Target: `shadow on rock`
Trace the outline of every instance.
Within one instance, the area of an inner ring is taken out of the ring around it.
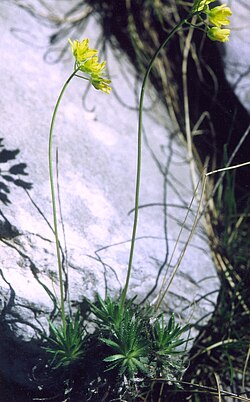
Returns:
[[[27,190],[32,188],[32,184],[19,178],[21,176],[26,176],[29,174],[25,172],[27,165],[24,163],[20,163],[12,164],[13,161],[20,152],[18,149],[12,150],[6,149],[3,144],[3,138],[0,138],[0,197],[0,201],[6,205],[10,204],[10,199],[9,201],[8,195],[10,192],[10,185],[12,184],[18,187],[22,187],[22,188]]]

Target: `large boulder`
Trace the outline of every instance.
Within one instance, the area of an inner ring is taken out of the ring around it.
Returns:
[[[0,66],[1,104],[0,193],[1,220],[0,225],[0,270],[1,324],[5,328],[0,334],[29,347],[33,360],[35,355],[30,348],[32,341],[48,330],[48,318],[55,314],[59,291],[48,168],[48,137],[51,117],[56,100],[64,82],[72,72],[74,62],[69,47],[62,62],[49,65],[43,58],[51,28],[41,24],[31,15],[7,2],[2,2],[0,18],[0,48],[2,56]],[[106,57],[113,88],[110,96],[88,87],[85,81],[76,78],[71,82],[60,106],[55,126],[54,153],[58,148],[58,164],[54,158],[54,169],[58,168],[58,183],[61,214],[58,207],[61,246],[70,307],[80,305],[86,297],[93,299],[96,293],[118,294],[125,282],[133,219],[137,146],[138,94],[138,79],[133,67],[122,54],[116,55],[108,48]],[[139,221],[129,296],[137,296],[137,301],[143,301],[150,293],[149,302],[157,296],[164,275],[170,276],[188,238],[198,205],[195,201],[172,260],[172,253],[193,194],[193,187],[186,150],[179,137],[173,131],[170,120],[155,93],[150,88],[147,92],[144,117],[142,172]],[[172,284],[162,304],[163,311],[175,311],[183,321],[193,323],[208,319],[216,300],[219,283],[210,253],[208,239],[200,223],[189,245]],[[9,377],[26,371],[17,359],[17,354],[8,353],[9,342],[0,342],[1,368]],[[93,48],[100,32],[95,21],[91,19],[83,36],[89,39]],[[16,380],[23,383],[25,375],[15,375]],[[51,1],[50,6],[56,5],[57,1]]]

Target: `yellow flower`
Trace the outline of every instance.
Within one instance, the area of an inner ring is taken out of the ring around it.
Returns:
[[[104,71],[106,63],[105,61],[101,63],[98,62],[98,58],[99,57],[95,56],[85,61],[85,62],[80,68],[82,71],[90,75],[100,76]]]
[[[97,54],[98,52],[97,50],[89,48],[89,40],[85,39],[80,42],[78,40],[72,41],[68,39],[71,46],[72,52],[75,58],[76,62],[76,68],[89,76],[89,80],[93,86],[97,89],[109,94],[111,90],[110,84],[111,80],[107,79],[102,76],[105,71],[106,62],[99,63]]]
[[[211,24],[219,28],[222,26],[230,24],[230,21],[228,17],[232,15],[232,12],[229,7],[226,6],[226,4],[222,4],[222,5],[215,7],[207,12],[208,17]]]
[[[209,28],[207,34],[210,39],[214,41],[226,42],[229,40],[230,30],[231,29],[223,29],[216,27],[211,27],[213,28]]]
[[[197,12],[206,11],[208,7],[208,6],[210,3],[216,1],[214,0],[196,0],[194,4],[192,10],[194,11],[192,12]]]
[[[110,84],[111,82],[111,80],[100,77],[95,77],[93,76],[91,80],[92,85],[98,90],[100,90],[108,94],[110,94],[112,88],[107,84]]]
[[[233,14],[229,7],[226,6],[226,4],[223,4],[210,9],[210,4],[216,0],[195,0],[192,9],[192,14],[194,15],[198,14],[200,18],[204,20],[204,23],[206,28],[207,34],[210,39],[214,41],[226,42],[229,40],[230,30],[228,29],[222,29],[222,26],[225,26],[231,23],[230,22],[229,17]],[[208,26],[208,23],[213,26],[211,27]],[[209,18],[206,21],[206,15]]]
[[[72,52],[76,60],[77,65],[79,66],[79,64],[86,62],[86,60],[92,57],[98,53],[98,51],[94,49],[89,48],[89,40],[87,39],[82,40],[84,41],[79,42],[78,40],[74,40],[74,42],[73,42],[69,39],[68,39],[71,46]]]

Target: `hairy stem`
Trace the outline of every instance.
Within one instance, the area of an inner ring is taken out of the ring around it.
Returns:
[[[60,305],[62,322],[65,329],[66,327],[66,321],[64,301],[64,293],[63,274],[61,258],[60,250],[60,246],[58,233],[57,214],[55,196],[55,189],[53,175],[52,149],[53,137],[53,133],[55,121],[57,113],[61,100],[66,89],[71,80],[75,76],[79,69],[76,69],[69,77],[65,83],[60,93],[54,108],[50,127],[49,138],[48,156],[49,158],[49,174],[51,191],[51,195],[53,216],[53,223],[54,231],[56,246],[57,260],[59,277],[60,295]]]
[[[178,23],[175,28],[174,27],[165,40],[159,47],[152,58],[147,68],[143,81],[140,94],[139,107],[138,132],[137,137],[137,161],[136,184],[135,196],[134,219],[132,233],[129,260],[127,273],[125,285],[121,297],[121,305],[123,309],[124,305],[129,285],[131,274],[135,243],[137,226],[138,219],[139,199],[140,188],[141,168],[141,158],[142,136],[142,119],[145,90],[148,79],[150,73],[154,63],[157,57],[161,51],[168,43],[176,32],[186,23],[191,16],[191,15]]]

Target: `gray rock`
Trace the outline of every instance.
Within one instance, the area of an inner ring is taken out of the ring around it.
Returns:
[[[231,28],[232,28],[230,40],[226,45],[225,61],[227,78],[231,84],[240,100],[247,110],[250,112],[250,46],[248,38],[249,38],[249,19],[250,15],[249,4],[242,0],[232,0],[230,6],[233,13],[231,17]]]
[[[1,203],[0,284],[1,310],[2,321],[14,339],[28,343],[48,330],[47,319],[56,312],[55,307],[59,292],[56,254],[52,227],[52,215],[47,156],[49,126],[54,105],[63,84],[73,70],[73,60],[69,48],[65,61],[57,64],[47,64],[43,58],[51,28],[39,24],[32,16],[4,1],[1,5],[0,23],[1,49],[0,84],[2,93],[0,104],[2,114],[0,135],[3,139],[3,149],[18,152],[14,158],[1,163],[1,180],[5,185],[7,201]],[[138,88],[137,78],[133,68],[121,53],[117,58],[108,48],[107,63],[114,90],[109,96],[90,88],[85,100],[86,108],[82,108],[82,97],[88,87],[83,80],[75,79],[70,85],[63,99],[55,126],[54,150],[58,149],[59,186],[62,215],[60,219],[60,238],[64,258],[65,274],[68,284],[71,306],[81,303],[85,297],[93,299],[97,291],[103,296],[107,293],[118,294],[125,282],[133,220],[138,112],[134,88]],[[193,193],[186,150],[177,135],[173,135],[171,122],[152,89],[148,89],[144,117],[144,133],[139,222],[129,296],[137,295],[138,302],[142,300],[156,287],[148,301],[153,301],[158,294],[163,277],[167,271],[169,277],[186,241],[193,223],[197,204],[193,207],[169,268],[170,257],[172,252]],[[213,310],[220,284],[211,257],[207,238],[200,224],[182,260],[179,269],[161,307],[166,311],[175,311],[183,322],[194,322],[204,319],[204,324]],[[99,29],[92,19],[84,33],[94,48]],[[10,356],[6,370],[9,376],[13,375]],[[7,181],[5,175],[15,179]],[[1,355],[6,357],[6,351],[2,350]],[[123,101],[119,103],[116,93]],[[51,1],[50,6],[57,3]]]

